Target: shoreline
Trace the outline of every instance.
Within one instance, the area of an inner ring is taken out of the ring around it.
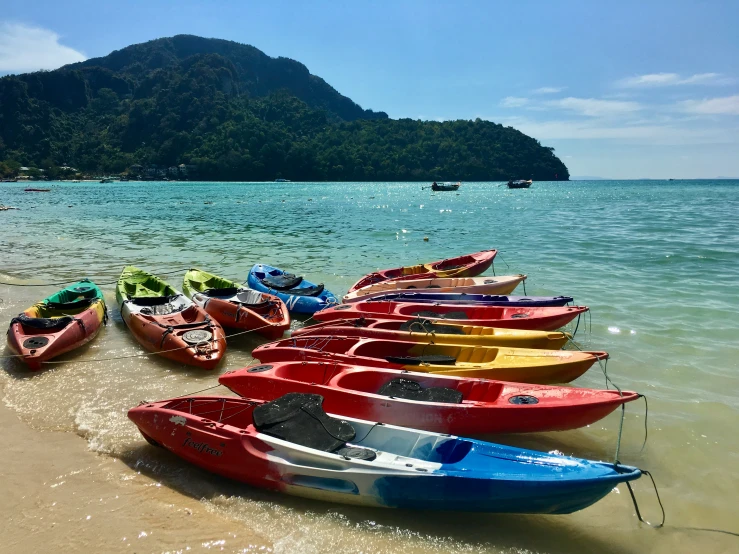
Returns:
[[[0,405],[0,443],[6,445],[0,494],[5,499],[0,510],[2,545],[0,552],[22,552],[43,551],[134,552],[209,550],[227,545],[229,551],[271,551],[271,543],[257,534],[249,534],[246,527],[207,510],[203,503],[130,468],[119,458],[91,452],[78,434],[62,431],[38,431],[22,421],[16,412],[2,401]]]

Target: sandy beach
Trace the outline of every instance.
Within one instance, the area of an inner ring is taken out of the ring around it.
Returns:
[[[208,551],[219,550],[227,543],[229,552],[265,551],[271,543],[255,533],[207,510],[201,502],[177,492],[130,468],[121,460],[91,452],[83,439],[72,433],[35,430],[21,421],[15,413],[0,403],[0,443],[5,445],[0,491],[3,501],[0,505],[0,534],[3,538],[0,552],[32,552],[42,550],[65,552],[143,552]]]

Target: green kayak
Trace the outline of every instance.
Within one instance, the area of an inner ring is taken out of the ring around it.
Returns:
[[[88,279],[84,279],[49,296],[39,303],[35,305],[40,317],[59,317],[59,310],[72,313],[79,313],[79,307],[75,311],[75,306],[89,305],[91,300],[99,300],[104,302],[104,297],[102,292],[98,286]]]
[[[183,291],[190,299],[195,294],[213,290],[224,289],[235,290],[248,288],[235,282],[204,271],[193,268],[186,273],[183,280]]]
[[[119,306],[122,306],[123,302],[132,298],[153,297],[168,297],[176,295],[180,293],[161,279],[134,266],[126,266],[123,271],[118,281],[116,288],[116,299]]]

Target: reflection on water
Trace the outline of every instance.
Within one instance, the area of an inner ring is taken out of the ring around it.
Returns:
[[[142,353],[138,345],[127,333],[114,304],[113,283],[125,264],[162,272],[179,289],[185,268],[198,267],[242,281],[253,263],[269,263],[306,276],[341,295],[361,275],[372,270],[494,247],[502,251],[495,265],[496,273],[528,273],[528,294],[569,294],[593,309],[592,326],[584,319],[577,334],[583,347],[610,351],[609,374],[622,388],[644,392],[649,398],[649,442],[642,453],[644,404],[628,405],[620,460],[654,472],[672,525],[735,528],[739,487],[739,391],[736,386],[739,291],[735,284],[739,269],[738,183],[577,182],[537,183],[529,190],[511,191],[494,183],[465,184],[458,193],[431,193],[419,184],[201,184],[195,183],[57,184],[49,194],[24,193],[15,183],[0,187],[3,202],[21,209],[0,214],[0,281],[24,283],[75,280],[89,275],[102,284],[113,318],[95,341],[42,373],[30,375],[14,360],[2,359],[5,401],[35,428],[73,431],[85,437],[92,449],[120,458],[137,471],[205,503],[208,509],[233,519],[270,540],[276,552],[340,550],[462,552],[682,551],[704,549],[720,552],[727,543],[713,535],[682,531],[652,531],[638,526],[626,490],[615,491],[596,506],[575,515],[559,517],[413,513],[334,506],[261,491],[210,475],[144,443],[125,411],[140,402],[179,395],[213,386],[218,373],[251,364],[249,352],[263,340],[249,335],[234,338],[221,366],[211,373],[151,357],[85,362]],[[598,459],[613,458],[619,413],[587,428],[563,433],[495,437],[499,442]],[[52,291],[54,287],[0,287],[0,324]],[[647,482],[636,485],[644,514],[655,520],[658,510]],[[576,382],[578,386],[604,387],[603,375],[595,368]]]

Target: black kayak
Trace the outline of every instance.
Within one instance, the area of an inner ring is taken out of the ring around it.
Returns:
[[[461,304],[485,306],[520,307],[549,307],[564,306],[574,301],[570,296],[521,296],[451,293],[417,292],[392,292],[370,298],[367,302],[384,301],[418,303]]]

